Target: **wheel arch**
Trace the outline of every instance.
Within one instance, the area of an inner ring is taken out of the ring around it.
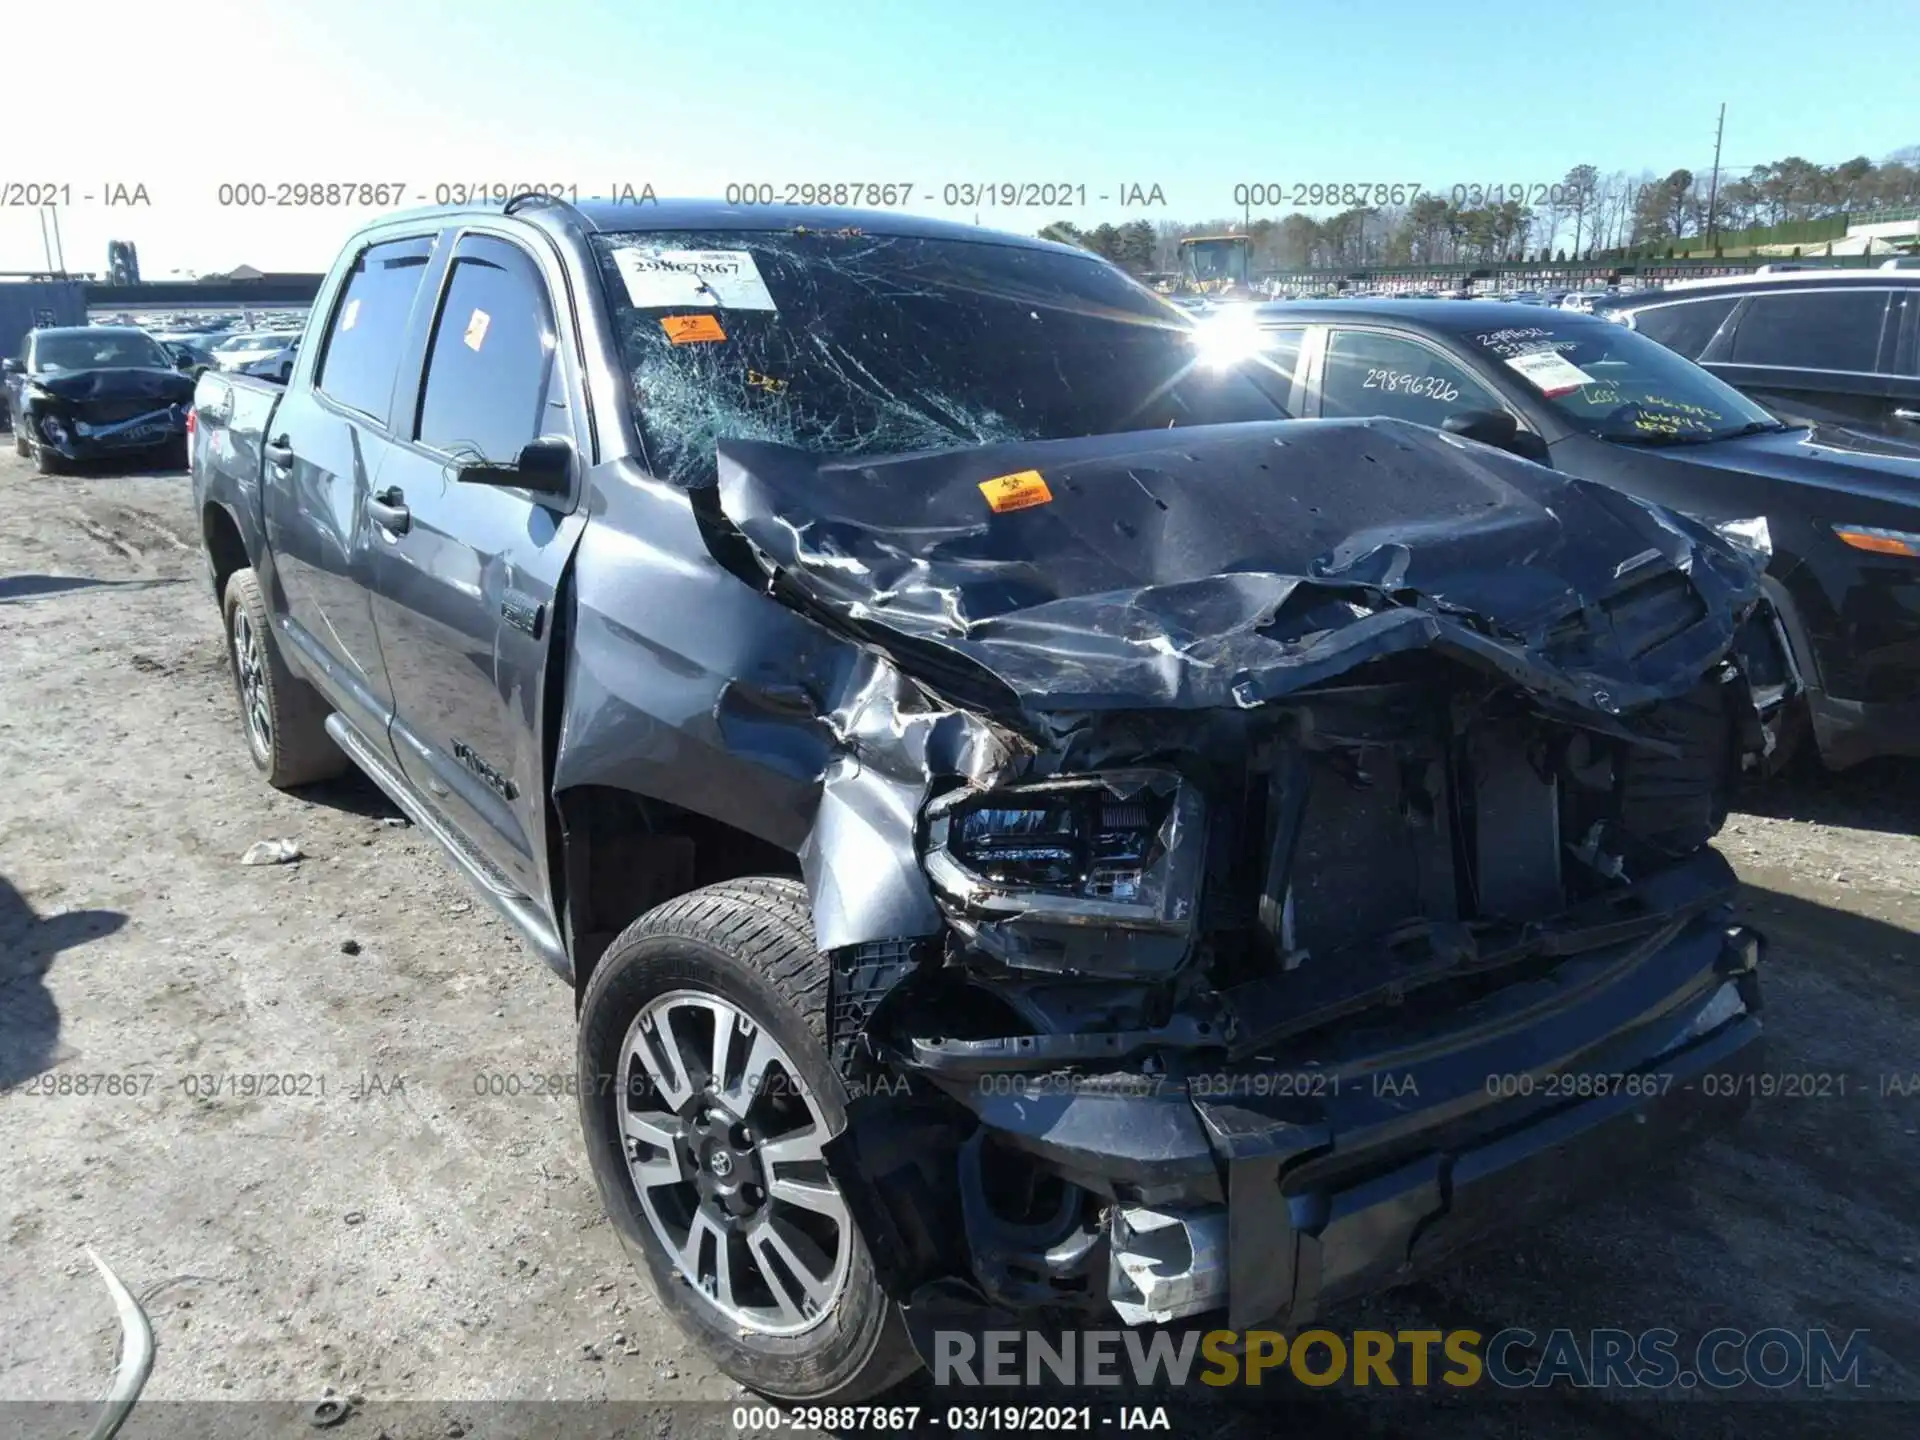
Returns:
[[[203,507],[201,518],[202,539],[217,604],[221,603],[228,580],[238,571],[251,566],[252,560],[239,524],[227,507],[215,501],[207,501]]]
[[[763,875],[802,879],[799,855],[726,822],[630,788],[584,783],[555,793],[557,903],[572,959],[576,999],[585,992],[597,964],[611,942],[635,920],[668,900],[715,883]]]

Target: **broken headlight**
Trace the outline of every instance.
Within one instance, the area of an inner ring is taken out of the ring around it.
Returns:
[[[987,943],[997,922],[1018,921],[1031,943],[1053,928],[1155,932],[1180,939],[1178,945],[1148,961],[1137,953],[1109,968],[1135,970],[1179,962],[1195,915],[1204,849],[1204,804],[1197,792],[1171,772],[1141,769],[1018,784],[987,792],[956,790],[928,806],[925,870],[951,919],[965,933]],[[1022,946],[1022,959],[1044,965],[1030,944]]]
[[[1769,524],[1765,516],[1722,522],[1711,527],[1728,543],[1759,560],[1763,566],[1772,559],[1773,547]]]

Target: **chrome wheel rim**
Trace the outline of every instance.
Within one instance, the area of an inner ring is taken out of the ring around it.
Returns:
[[[852,1256],[853,1221],[823,1156],[830,1129],[811,1088],[777,1040],[740,1008],[712,994],[680,989],[651,1000],[630,1027],[622,1047],[617,1100],[623,1152],[632,1184],[655,1237],[678,1274],[703,1303],[741,1331],[770,1336],[799,1335],[822,1322],[845,1287]]]
[[[250,743],[257,755],[264,759],[271,754],[272,730],[265,672],[265,658],[260,638],[251,625],[243,608],[235,606],[232,620],[232,641],[236,676],[243,715]]]

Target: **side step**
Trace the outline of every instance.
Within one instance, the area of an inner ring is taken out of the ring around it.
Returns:
[[[551,969],[571,983],[573,977],[572,963],[560,938],[532,898],[513,888],[502,873],[472,849],[439,814],[419,798],[387,762],[373,751],[338,711],[326,718],[325,730],[337,746],[377,784],[410,821],[435,839],[450,862],[517,931]]]

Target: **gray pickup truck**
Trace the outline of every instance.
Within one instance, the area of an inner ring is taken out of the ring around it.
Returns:
[[[781,1398],[861,1397],[904,1378],[948,1331],[1069,1314],[1076,1324],[1290,1326],[1599,1191],[1738,1115],[1759,1053],[1759,936],[1731,921],[1732,872],[1710,843],[1759,728],[1732,640],[1761,593],[1752,560],[1693,522],[1468,440],[1399,421],[1291,421],[1261,366],[1206,363],[1187,317],[1097,258],[1056,244],[896,215],[524,199],[491,208],[402,214],[354,235],[322,288],[288,386],[208,372],[193,401],[193,486],[252,758],[271,784],[292,788],[357,765],[376,781],[575,990],[584,1140],[609,1217],[676,1317],[743,1384]]]

